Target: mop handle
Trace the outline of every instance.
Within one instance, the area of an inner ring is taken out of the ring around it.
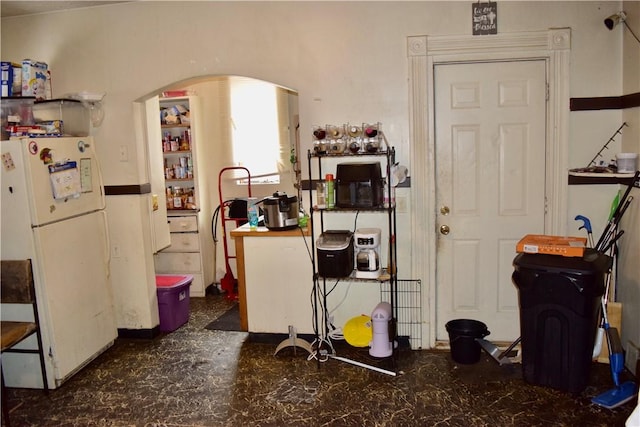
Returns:
[[[618,225],[622,217],[626,211],[630,204],[633,199],[633,196],[629,196],[620,210],[617,215],[612,216],[613,227],[608,229],[606,235],[597,249],[601,249],[605,253],[611,244],[610,239],[616,235]]]
[[[516,346],[521,341],[522,337],[520,336],[506,349],[498,356],[499,361],[500,360],[502,359],[510,353]]]
[[[624,234],[624,230],[620,230],[609,242],[603,249],[602,251],[606,253],[612,246],[612,245],[616,243],[619,238]]]
[[[607,326],[608,328],[609,322],[608,324],[607,308],[607,304],[603,296],[601,303],[602,307],[602,313],[604,324],[606,325],[605,330]]]
[[[623,209],[622,205],[625,204],[627,198],[630,192],[633,187],[633,183],[637,180],[640,175],[640,170],[635,172],[633,179],[631,181],[631,185],[628,186],[623,196],[620,200],[611,218],[607,224],[603,232],[596,245],[596,249],[601,248],[606,237],[610,230],[611,226],[615,224],[619,220],[620,214],[621,209]]]

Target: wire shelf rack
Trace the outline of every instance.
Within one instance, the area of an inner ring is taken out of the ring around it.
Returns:
[[[398,316],[397,323],[397,335],[400,337],[408,337],[411,349],[422,349],[422,288],[420,279],[397,279],[397,296],[396,303]],[[380,287],[381,297],[382,301],[390,301],[390,282],[383,282]]]

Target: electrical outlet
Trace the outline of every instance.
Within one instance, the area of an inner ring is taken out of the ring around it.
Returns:
[[[625,362],[625,366],[635,375],[640,374],[636,370],[637,362],[640,357],[640,349],[632,341],[628,341],[627,349],[626,353]]]
[[[127,162],[128,160],[128,151],[127,146],[123,145],[120,145],[119,150],[119,161],[122,162]]]
[[[396,211],[399,213],[407,213],[407,200],[406,196],[397,196],[396,199]]]

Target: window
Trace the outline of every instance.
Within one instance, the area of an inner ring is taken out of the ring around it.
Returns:
[[[278,87],[273,84],[246,78],[231,78],[230,85],[230,102],[232,133],[233,159],[236,165],[246,167],[251,172],[252,184],[279,184],[282,165],[282,152],[284,148],[288,149],[288,140],[282,149],[280,130],[283,118],[279,118],[278,97]]]

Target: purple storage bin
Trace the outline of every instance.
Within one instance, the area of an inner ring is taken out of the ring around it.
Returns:
[[[177,329],[188,321],[189,315],[189,289],[193,279],[193,275],[156,275],[156,283],[160,322],[160,331],[165,332],[171,332]]]

